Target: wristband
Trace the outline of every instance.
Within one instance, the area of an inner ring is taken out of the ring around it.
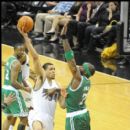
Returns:
[[[73,59],[74,58],[74,54],[72,50],[67,51],[65,53],[65,57],[67,61],[69,61]]]

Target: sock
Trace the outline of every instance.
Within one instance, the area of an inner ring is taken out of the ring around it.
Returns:
[[[8,130],[13,130],[13,127],[15,126],[11,125],[10,125]]]
[[[25,130],[25,125],[21,124],[19,124],[17,130]]]
[[[31,130],[28,125],[26,128],[26,130]]]

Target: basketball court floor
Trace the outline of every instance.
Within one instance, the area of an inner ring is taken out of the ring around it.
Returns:
[[[91,78],[91,88],[86,101],[87,106],[89,111],[90,111],[91,121],[91,130],[130,130],[130,80],[125,79],[113,76],[97,71],[96,70],[96,74]],[[45,63],[46,62],[51,62],[55,65],[56,69],[56,79],[64,88],[70,81],[72,76],[70,72],[68,67],[65,62],[59,61],[48,57],[42,56],[40,56],[41,62]],[[55,117],[55,125],[54,130],[65,130],[65,115],[66,111],[61,109],[58,104],[57,107]],[[2,45],[2,61],[6,61],[9,56],[13,54],[13,48],[9,46],[5,45]],[[2,68],[2,82],[3,84],[4,69],[3,65]],[[33,69],[33,65],[31,57],[30,58],[30,64],[32,69]],[[2,124],[5,119],[5,116],[2,112]],[[19,120],[18,119],[14,129],[15,130],[16,130]],[[31,80],[29,81],[33,83]]]

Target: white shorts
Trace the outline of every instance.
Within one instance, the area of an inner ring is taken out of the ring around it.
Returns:
[[[44,114],[39,113],[34,110],[30,110],[29,112],[28,119],[29,126],[31,129],[32,130],[32,126],[34,121],[40,121],[44,127],[45,130],[53,130],[54,127],[53,118],[47,114],[46,113]]]

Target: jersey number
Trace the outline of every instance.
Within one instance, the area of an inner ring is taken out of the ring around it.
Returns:
[[[5,79],[8,80],[9,80],[9,70],[6,70],[6,72]]]
[[[78,104],[80,105],[83,105],[85,102],[87,95],[87,93],[84,93],[82,97],[82,101]]]

